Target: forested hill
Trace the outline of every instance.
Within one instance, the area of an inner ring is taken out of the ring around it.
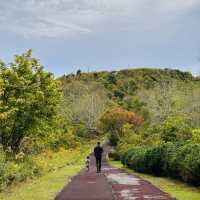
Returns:
[[[120,106],[126,109],[140,114],[152,124],[156,124],[161,122],[170,116],[179,115],[185,115],[191,118],[195,126],[200,126],[200,116],[199,112],[200,106],[200,77],[194,77],[190,72],[183,72],[178,70],[166,69],[128,69],[126,70],[116,71],[106,72],[108,71],[88,73],[83,73],[79,70],[74,74],[65,75],[60,78],[66,101],[66,105],[69,109],[72,117],[74,121],[84,121],[88,127],[93,127],[96,121],[106,109],[108,107]]]
[[[89,81],[93,80],[98,81],[109,79],[109,77],[114,76],[117,80],[118,82],[120,79],[127,78],[131,78],[135,80],[136,81],[144,81],[147,77],[156,81],[164,79],[172,79],[185,80],[183,81],[190,80],[188,81],[195,80],[200,80],[199,78],[195,78],[190,72],[185,72],[175,69],[170,69],[166,68],[164,69],[144,68],[138,68],[134,69],[126,69],[118,71],[104,71],[98,72],[84,73],[79,70],[74,74],[63,75],[60,79],[63,81],[65,79],[69,81],[73,79],[76,75],[78,75],[80,80]]]
[[[114,151],[110,153],[111,157],[116,160],[120,159],[124,165],[139,172],[143,172],[161,176],[171,176],[196,185],[200,185],[199,179],[200,175],[199,167],[200,165],[200,102],[200,79],[187,72],[182,72],[178,70],[144,69],[132,69],[126,70],[109,72],[89,73],[83,73],[79,70],[74,76],[73,74],[61,77],[65,106],[62,107],[67,111],[66,116],[70,117],[72,124],[79,124],[76,133],[80,136],[94,136],[92,129],[103,134],[107,133],[110,144],[114,146]]]

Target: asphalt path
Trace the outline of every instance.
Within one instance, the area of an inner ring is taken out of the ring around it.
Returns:
[[[174,199],[169,195],[153,185],[147,181],[144,180],[137,176],[128,173],[123,170],[110,166],[106,161],[106,156],[109,151],[109,146],[104,146],[104,153],[102,161],[102,173],[96,173],[95,159],[93,155],[90,156],[91,161],[90,170],[83,169],[79,174],[72,178],[71,182],[62,189],[60,193],[56,196],[55,200],[170,200]]]

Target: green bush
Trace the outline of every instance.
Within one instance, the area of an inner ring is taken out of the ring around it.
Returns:
[[[131,164],[130,160],[131,161],[132,154],[133,155],[138,148],[139,147],[132,147],[134,148],[130,149],[126,152],[124,154],[122,157],[122,163],[125,165],[130,166]]]
[[[200,144],[184,143],[167,143],[154,147],[149,148],[137,147],[131,148],[122,155],[121,160],[122,163],[130,168],[135,170],[139,172],[143,172],[151,174],[158,176],[170,176],[178,178],[186,182],[191,183],[196,185],[200,185]]]
[[[119,161],[120,160],[120,156],[118,152],[115,150],[111,150],[113,151],[110,151],[108,155],[110,159],[111,157],[114,161],[115,160]]]
[[[2,187],[6,181],[5,172],[6,167],[5,162],[5,155],[3,151],[3,149],[0,145],[0,191]]]
[[[163,175],[166,173],[164,170],[167,167],[165,167],[167,159],[167,150],[166,146],[161,146],[163,145],[156,147],[150,149],[146,151],[144,158],[146,165],[147,172],[158,176]]]
[[[134,152],[131,157],[130,162],[130,168],[134,169],[139,172],[145,172],[146,170],[146,164],[145,159],[146,149],[141,147],[139,148],[135,148]]]
[[[200,145],[198,144],[186,144],[178,149],[176,156],[176,158],[174,161],[176,165],[176,169],[180,178],[185,181],[196,185],[200,185]]]
[[[7,186],[12,184],[13,183],[23,181],[27,179],[27,178],[31,178],[36,175],[39,174],[40,171],[35,163],[29,158],[22,157],[21,155],[15,160],[6,160],[6,156],[1,147],[0,148],[0,190],[1,190]]]

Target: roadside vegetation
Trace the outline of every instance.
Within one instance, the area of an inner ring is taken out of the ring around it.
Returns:
[[[61,149],[57,152],[49,151],[43,154],[33,157],[34,162],[40,167],[40,173],[42,174],[31,179],[28,179],[24,182],[20,184],[13,184],[9,187],[5,188],[3,192],[0,193],[0,199],[5,200],[16,200],[27,199],[34,200],[38,199],[49,200],[53,200],[60,190],[71,180],[72,176],[76,175],[81,169],[84,165],[85,158],[91,151],[96,142],[97,141],[93,141],[85,143],[74,149]]]
[[[199,97],[200,82],[198,78],[194,78],[190,74],[177,71],[163,70],[133,70],[131,75],[137,74],[134,84],[134,92],[127,94],[130,87],[126,90],[121,90],[120,96],[118,90],[117,97],[114,89],[113,100],[117,105],[109,111],[105,112],[100,119],[100,125],[104,131],[108,132],[110,144],[114,146],[114,150],[110,154],[111,157],[122,162],[126,166],[139,172],[151,174],[157,176],[161,176],[172,177],[194,185],[200,186],[200,146],[199,141],[200,135],[199,122],[199,108],[200,104],[197,100]],[[119,87],[117,83],[124,84],[124,80],[118,79],[120,73],[123,78],[123,72],[116,72],[115,78],[114,87]],[[127,80],[131,71],[127,71]],[[144,84],[147,80],[148,85]],[[133,80],[130,82],[133,84]]]
[[[68,105],[71,106],[69,101],[70,94],[63,90],[60,81],[55,79],[52,73],[45,72],[39,61],[32,56],[32,52],[30,50],[23,54],[16,56],[14,61],[10,64],[0,63],[0,191],[3,192],[22,182],[26,182],[45,175],[49,173],[57,172],[64,167],[81,164],[80,156],[85,156],[89,151],[91,142],[95,140],[99,136],[93,127],[94,121],[91,121],[92,118],[86,119],[80,115],[83,111],[70,109],[65,105],[68,100]]]

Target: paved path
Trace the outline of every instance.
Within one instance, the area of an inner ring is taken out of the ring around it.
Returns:
[[[129,174],[122,170],[115,168],[111,167],[106,163],[105,154],[109,151],[109,147],[104,147],[104,154],[102,166],[102,174],[96,174],[95,162],[93,156],[91,156],[91,168],[89,172],[84,169],[76,176],[72,180],[57,196],[54,200],[173,200],[170,196],[157,188],[148,182],[136,176]]]

